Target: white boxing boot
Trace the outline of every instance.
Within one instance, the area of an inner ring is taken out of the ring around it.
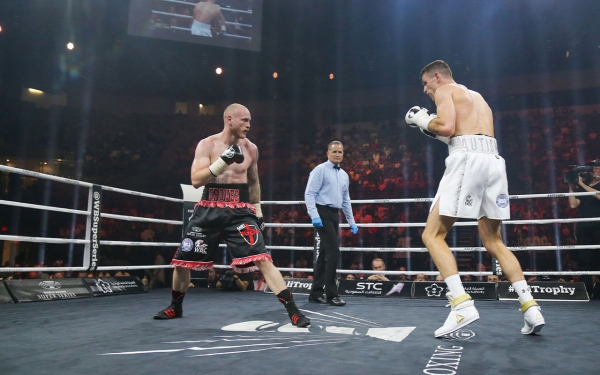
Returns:
[[[545,324],[545,321],[541,313],[541,309],[535,300],[530,300],[526,302],[521,304],[521,310],[524,314],[524,326],[521,330],[521,333],[525,335],[531,334],[535,334],[541,331]]]
[[[449,291],[446,295],[451,305],[451,311],[443,326],[435,331],[435,337],[440,337],[446,335],[464,327],[473,322],[479,319],[479,314],[474,305],[474,303],[469,294],[465,294],[455,297]]]

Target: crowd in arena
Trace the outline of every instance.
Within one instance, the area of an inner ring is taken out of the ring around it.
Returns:
[[[75,167],[63,176],[94,183],[173,197],[181,196],[178,184],[189,183],[189,170],[197,142],[204,137],[219,132],[223,127],[221,115],[120,115],[94,110],[86,114],[71,107],[37,108],[30,103],[0,98],[0,112],[4,113],[0,126],[0,156],[73,159]],[[274,118],[253,115],[249,139],[257,144],[260,152],[259,169],[264,200],[302,200],[308,176],[313,167],[326,160],[327,143],[336,139],[343,142],[345,153],[342,166],[350,176],[350,197],[354,199],[432,198],[444,168],[445,146],[409,128],[399,119],[356,124],[307,125],[304,129],[290,129],[281,113]],[[559,193],[569,190],[561,178],[566,166],[597,158],[600,147],[597,125],[600,121],[600,106],[582,111],[576,108],[549,108],[495,114],[496,137],[499,141],[500,153],[506,160],[510,194]],[[310,223],[305,206],[299,205],[265,205],[263,209],[268,227],[265,232],[267,246],[313,246],[313,228],[277,227],[277,223]],[[348,228],[341,228],[342,247],[408,248],[422,247],[421,228],[396,226],[381,228],[361,228],[358,235],[351,236]],[[504,234],[508,246],[534,246],[575,245],[572,223],[505,225]],[[172,225],[140,223],[103,218],[101,238],[106,240],[179,242],[180,229]],[[425,223],[430,203],[353,204],[356,223]],[[426,252],[377,251],[373,252],[343,251],[341,269],[361,269],[375,257],[383,258],[391,271],[402,267],[416,271],[436,270]],[[181,220],[181,207],[161,201],[136,199],[112,193],[103,202],[104,213]],[[511,218],[527,220],[577,217],[577,210],[569,207],[566,198],[511,199]],[[160,257],[167,264],[175,249],[158,247],[102,246],[101,263],[116,265],[154,264]],[[580,270],[575,253],[563,251],[559,260],[555,251],[517,251],[524,270]],[[22,182],[5,176],[0,198],[40,204],[46,184],[42,181]],[[84,238],[85,218],[66,219],[47,221],[47,237]],[[276,266],[312,268],[312,251],[272,250]],[[459,256],[460,271],[492,270],[488,254],[472,253]],[[472,226],[453,229],[448,238],[449,246],[481,246]],[[39,235],[39,213],[22,209],[20,224],[9,228],[28,235]],[[45,265],[57,262],[77,264],[77,255],[71,256],[58,245],[48,244],[45,253]],[[30,250],[21,252],[17,263],[23,266],[41,265],[36,249],[39,244],[20,244]],[[52,194],[53,206],[73,206],[73,194],[62,194],[57,187]],[[4,222],[9,223],[16,207],[5,210]]]

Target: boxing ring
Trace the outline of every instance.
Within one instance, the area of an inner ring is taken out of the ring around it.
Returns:
[[[479,321],[443,339],[435,339],[432,332],[441,325],[448,312],[445,301],[420,299],[344,297],[349,303],[343,307],[309,304],[305,296],[296,294],[297,306],[313,321],[309,328],[292,327],[285,311],[273,295],[266,293],[225,293],[211,289],[189,288],[182,319],[158,321],[152,319],[153,313],[169,303],[169,287],[144,293],[98,298],[69,299],[45,303],[0,303],[2,337],[6,344],[0,354],[0,373],[104,373],[120,371],[133,374],[163,373],[202,374],[240,373],[249,374],[268,374],[278,372],[297,374],[320,374],[333,371],[346,374],[383,373],[414,374],[473,374],[590,373],[596,369],[594,343],[600,333],[600,323],[596,317],[600,302],[594,300],[584,303],[540,302],[547,324],[539,336],[521,335],[519,331],[523,321],[516,302],[499,300],[475,302],[482,317]],[[94,226],[101,218],[181,226],[183,221],[150,218],[102,213],[100,207],[101,190],[170,202],[181,207],[183,200],[93,184],[0,165],[0,171],[79,186],[89,190],[87,211],[1,200],[0,205],[61,212],[86,216],[85,239],[0,235],[0,240],[83,245],[83,264],[70,267],[0,268],[0,272],[118,270],[172,268],[168,265],[123,266],[98,264],[97,255],[104,245],[125,246],[177,247],[179,242],[110,241],[94,236]],[[567,246],[549,246],[509,247],[512,251],[530,251],[598,249],[600,245],[571,245]],[[366,247],[342,247],[342,251],[386,252],[426,252],[426,248]],[[507,220],[503,225],[570,223],[595,219]],[[428,198],[417,199],[355,200],[353,204],[399,204],[432,201]],[[599,271],[530,271],[525,275],[599,275]],[[356,223],[360,228],[379,227],[424,227],[425,223]],[[511,195],[509,199],[558,198],[597,193]],[[384,271],[385,275],[438,275],[434,270],[411,270],[407,271]],[[266,246],[271,251],[288,250],[311,251],[314,247],[292,246]],[[263,201],[262,205],[302,205],[304,201]],[[267,227],[312,227],[312,224],[266,223]],[[483,252],[483,247],[451,247],[454,252]],[[339,269],[340,274],[354,273],[373,274],[381,271]],[[287,267],[279,270],[294,272],[312,272],[312,269]],[[466,271],[461,275],[485,276],[497,273]],[[473,222],[456,222],[457,226],[477,225]]]

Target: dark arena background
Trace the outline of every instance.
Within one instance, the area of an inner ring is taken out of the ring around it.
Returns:
[[[596,351],[599,337],[600,213],[584,206],[599,199],[600,133],[600,2],[595,0],[544,0],[498,1],[455,0],[1,0],[0,7],[0,334],[5,344],[0,352],[0,374],[277,374],[584,374],[597,372]],[[457,258],[460,274],[482,317],[479,321],[440,339],[433,336],[447,314],[445,286],[421,239],[429,208],[444,172],[448,148],[405,124],[405,113],[414,105],[437,111],[434,103],[424,94],[419,71],[434,59],[448,62],[456,82],[482,94],[492,109],[499,154],[506,160],[511,218],[502,224],[502,238],[518,259],[547,324],[538,335],[521,335],[523,319],[515,291],[482,245],[474,220],[460,220],[445,239]],[[223,111],[231,103],[242,103],[252,113],[248,139],[259,147],[258,170],[267,249],[295,297],[298,308],[312,320],[309,328],[295,328],[258,271],[253,273],[246,291],[226,292],[213,288],[233,260],[222,243],[213,270],[193,271],[182,319],[160,321],[151,319],[168,302],[174,268],[170,264],[197,198],[190,182],[190,169],[198,141],[223,130]],[[340,214],[339,291],[348,304],[343,307],[307,303],[313,274],[315,236],[303,198],[311,170],[327,160],[327,145],[334,140],[342,141],[353,214],[360,231],[354,236]],[[198,21],[201,8],[208,6],[219,11],[209,24]],[[578,228],[598,228],[591,240],[578,235]],[[380,257],[386,270],[373,272],[371,262]],[[388,281],[367,280],[372,274],[386,274]]]

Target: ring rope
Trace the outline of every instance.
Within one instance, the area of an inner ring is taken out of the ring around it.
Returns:
[[[69,209],[58,207],[47,206],[34,204],[25,203],[12,201],[0,200],[0,205],[5,205],[21,207],[29,208],[52,211],[70,213],[89,216],[91,212],[87,211]]]
[[[516,246],[512,247],[508,246],[508,249],[512,251],[541,251],[564,250],[575,250],[600,249],[600,245],[560,245],[558,246]],[[340,251],[393,252],[428,252],[427,248],[423,247],[417,248],[396,248],[374,247],[340,247]],[[287,250],[305,250],[310,251],[314,250],[314,247],[304,246],[271,246],[267,245],[266,249]],[[483,247],[450,247],[450,251],[467,252],[483,252],[488,251]],[[222,246],[227,246],[223,244]]]
[[[510,220],[502,221],[502,224],[540,224],[563,223],[588,222],[593,221],[600,221],[600,217],[596,218],[581,218],[559,219],[528,220]],[[367,224],[355,223],[359,227],[425,227],[426,223],[369,223]],[[281,223],[265,223],[265,227],[313,227],[313,224]],[[453,226],[474,226],[478,225],[478,221],[470,221],[466,222],[456,222]],[[349,227],[349,224],[344,224],[340,223],[339,227]]]
[[[441,273],[437,271],[383,271],[361,270],[350,270],[338,269],[335,273],[344,274],[375,274],[398,275],[412,275],[423,274],[429,276],[435,276]],[[7,272],[39,272],[46,271],[50,272],[69,271],[88,271],[87,267],[9,267],[5,268],[0,268],[0,271]],[[160,269],[166,269],[175,268],[175,266],[169,265],[149,265],[147,266],[99,266],[96,271],[133,270]],[[555,271],[527,271],[522,273],[527,276],[546,275],[566,275],[570,276],[579,275],[600,275],[600,271],[565,271],[561,272]],[[313,268],[294,268],[278,267],[278,271],[297,272],[313,272]],[[462,276],[466,275],[479,276],[484,276],[493,275],[493,272],[465,272],[461,271],[457,273]],[[213,265],[217,269],[229,269],[232,267],[225,265]]]
[[[110,214],[101,213],[101,218],[110,218],[114,219],[130,221],[147,222],[162,223],[167,224],[178,225],[182,225],[184,221],[167,220],[161,219],[149,218],[133,216]]]
[[[0,170],[18,174],[22,174],[33,177],[47,179],[74,185],[86,187],[92,187],[94,184],[89,183],[56,176],[22,169],[7,166],[0,164]]]
[[[90,240],[78,239],[57,238],[39,237],[28,236],[6,235],[0,235],[0,240],[17,241],[28,242],[45,243],[68,244],[88,244]]]
[[[520,195],[510,195],[508,199],[519,199],[542,198],[554,198],[576,196],[600,195],[600,191],[596,192],[585,192],[563,193],[538,194]],[[427,202],[432,202],[435,198],[406,198],[402,199],[384,199],[362,200],[351,200],[350,204],[369,203],[404,203]],[[290,205],[305,204],[305,201],[261,201],[261,204],[267,205],[272,204]]]
[[[0,171],[6,171],[11,173],[22,174],[29,176],[61,182],[73,185],[81,186],[90,188],[94,186],[94,184],[62,177],[36,172],[18,168],[11,167],[0,164]],[[180,203],[184,203],[183,199],[174,198],[140,192],[101,185],[96,185],[101,187],[103,190],[117,192],[137,196],[170,201]]]
[[[9,235],[0,235],[0,240],[45,243],[70,244],[87,244],[89,240],[79,239],[51,238],[45,237],[19,236]],[[575,250],[600,249],[600,245],[560,245],[558,246],[525,246],[507,247],[512,251],[528,251],[532,250],[539,251],[564,250]],[[393,252],[428,252],[427,248],[400,248],[392,247],[388,248],[382,247],[340,247],[340,251]],[[100,245],[127,246],[179,246],[180,242],[151,242],[129,241],[121,241],[101,240]],[[307,246],[275,246],[267,245],[266,248],[272,250],[299,250],[312,251],[315,247]],[[485,247],[450,247],[450,251],[469,252],[473,251],[482,252],[486,251]],[[220,244],[219,247],[227,248],[227,244]]]

